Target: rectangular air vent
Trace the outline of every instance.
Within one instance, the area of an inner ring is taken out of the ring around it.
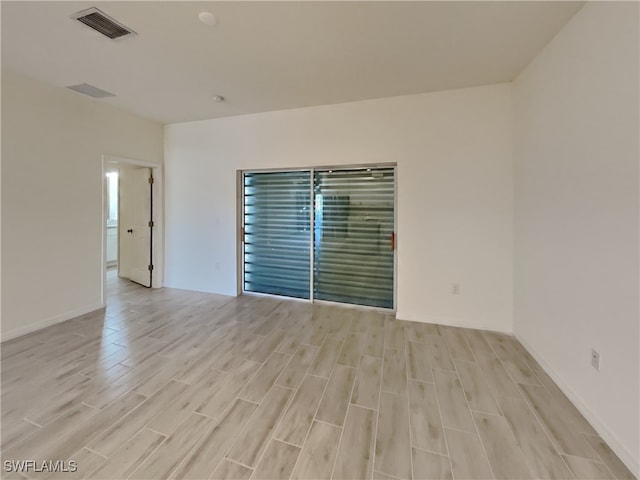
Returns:
[[[107,15],[99,9],[93,7],[88,9],[78,12],[71,17],[111,39],[115,39],[137,34],[135,32]]]
[[[112,97],[116,95],[106,91],[105,91],[91,85],[84,83],[76,85],[66,87],[67,88],[86,95],[96,98],[101,98]]]

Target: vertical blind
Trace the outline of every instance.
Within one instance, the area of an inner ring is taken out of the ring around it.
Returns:
[[[313,290],[314,299],[387,308],[394,307],[394,256],[392,241],[395,218],[395,170],[391,167],[351,169],[277,172],[244,173],[244,291],[272,294],[309,299]]]
[[[310,216],[310,171],[294,172],[244,173],[244,291],[266,293],[306,299],[310,298],[310,245],[311,239]]]

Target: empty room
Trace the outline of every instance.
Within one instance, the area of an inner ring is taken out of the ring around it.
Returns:
[[[640,4],[633,1],[7,1],[1,1],[1,450],[3,479],[590,479],[638,479],[640,466]]]

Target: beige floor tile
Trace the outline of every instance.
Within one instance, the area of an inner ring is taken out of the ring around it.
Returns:
[[[225,459],[220,464],[211,477],[212,480],[247,480],[251,477],[253,470]]]
[[[445,339],[452,358],[472,362],[476,361],[470,347],[464,334],[464,329],[460,328],[440,326],[440,330],[441,334]]]
[[[225,372],[231,371],[243,364],[246,360],[245,356],[241,354],[243,347],[242,345],[236,343],[232,349],[226,352],[220,356],[212,363],[211,368]]]
[[[425,382],[433,382],[433,377],[427,348],[424,344],[412,342],[407,342],[407,369],[409,378]]]
[[[172,359],[161,369],[156,370],[155,372],[139,383],[134,387],[133,391],[145,396],[150,396],[169,383],[173,377],[186,367],[185,366],[195,357],[191,352],[191,356],[177,359]]]
[[[411,479],[411,467],[409,421],[408,403],[406,397],[383,392],[380,399],[380,408],[379,412],[375,452],[375,470],[404,479]]]
[[[285,332],[281,330],[276,330],[268,335],[260,344],[247,356],[251,360],[256,361],[261,363],[266,361],[269,356],[273,353],[284,338]]]
[[[70,456],[70,460],[76,461],[76,469],[74,472],[68,471],[64,472],[64,471],[54,473],[45,477],[50,480],[73,480],[85,478],[88,478],[90,474],[107,461],[106,458],[88,450],[83,448]]]
[[[348,411],[334,471],[333,478],[338,479],[368,479],[372,477],[373,466],[375,411],[350,404]]]
[[[237,436],[247,423],[256,409],[257,405],[238,398],[212,429],[207,433],[197,447],[188,454],[178,468],[172,473],[171,478],[178,479],[190,479],[199,480],[205,478],[209,478],[234,442]]]
[[[480,330],[475,330],[465,329],[464,334],[468,344],[475,356],[479,354],[488,355],[492,355],[493,351],[490,346],[486,341]]]
[[[192,413],[166,440],[133,473],[130,478],[141,479],[153,479],[167,478],[177,468],[184,458],[203,436],[204,434],[212,428],[214,421],[207,417]]]
[[[504,397],[508,396],[521,399],[521,395],[516,384],[507,373],[499,359],[495,354],[483,354],[476,354],[476,360],[484,375],[484,377],[493,393],[494,397]]]
[[[322,344],[308,371],[311,374],[328,378],[333,370],[333,367],[342,347],[342,341],[334,338],[327,338]]]
[[[334,465],[342,432],[341,428],[321,422],[313,422],[308,438],[301,452],[291,478],[297,480],[326,480],[330,479]]]
[[[355,377],[355,369],[351,367],[336,365],[333,372],[330,377],[316,415],[317,419],[339,426],[343,426],[344,420],[352,393]]]
[[[451,465],[448,457],[414,448],[412,448],[413,476],[413,480],[452,480]]]
[[[358,309],[245,296],[234,298],[199,292],[142,288],[109,272],[107,311],[67,321],[2,345],[1,384],[2,457],[43,458],[81,461],[80,470],[68,478],[82,478],[95,469],[99,475],[186,479],[267,477],[388,479],[420,478],[529,477],[549,479],[633,477],[536,361],[513,336],[397,320],[392,315]],[[29,475],[34,480],[66,477],[44,473]],[[255,470],[232,460],[227,454],[256,466]],[[24,418],[47,423],[40,428]],[[27,478],[12,472],[7,478]]]
[[[91,379],[80,375],[75,375],[65,379],[48,390],[47,396],[39,396],[38,402],[30,409],[25,414],[25,418],[33,422],[38,425],[45,425],[67,411],[74,405],[78,405],[91,394],[92,383]]]
[[[148,425],[149,428],[165,435],[169,435],[173,433],[179,425],[189,418],[196,409],[205,403],[205,399],[213,397],[217,391],[219,383],[224,376],[224,374],[218,371],[208,370],[201,381],[193,384],[179,397],[159,413]]]
[[[206,371],[211,371],[215,362],[219,361],[222,356],[232,351],[236,344],[223,340],[218,343],[213,350],[207,351],[180,372],[174,376],[174,379],[185,383],[192,384],[202,377]]]
[[[475,363],[469,362],[462,360],[454,360],[455,365],[461,382],[462,387],[470,407],[473,410],[497,415],[501,414],[497,403],[495,399],[480,367]]]
[[[591,480],[606,480],[615,478],[607,467],[602,462],[596,462],[579,457],[568,455],[563,455],[563,457],[576,479]]]
[[[516,383],[538,385],[542,385],[533,372],[522,359],[505,358],[501,360],[503,366],[509,375]]]
[[[304,334],[304,329],[294,329],[286,332],[280,343],[275,350],[278,352],[287,354],[294,355],[299,348],[302,343],[303,338]]]
[[[409,380],[409,396],[411,437],[412,445],[417,448],[447,455],[447,449],[440,415],[435,387],[434,383],[426,383]]]
[[[275,440],[271,440],[263,456],[255,470],[252,478],[262,480],[275,480],[288,479],[292,472],[298,456],[300,452],[300,448]]]
[[[535,478],[556,479],[566,479],[571,477],[569,470],[545,432],[544,428],[523,398],[503,397],[497,400],[505,417],[525,456],[527,463]]]
[[[202,400],[201,404],[194,408],[196,412],[218,419],[222,416],[224,412],[248,383],[257,373],[261,367],[259,363],[248,360],[246,360],[217,381],[215,387],[216,391],[210,396],[205,396]]]
[[[572,424],[573,423],[579,432],[592,435],[598,435],[593,427],[570,401],[562,391],[553,381],[549,375],[545,373],[535,360],[530,359],[528,365],[533,365],[532,369],[540,382],[550,394],[554,402]]]
[[[387,475],[383,473],[374,470],[373,475],[373,480],[399,480],[394,477],[390,475]]]
[[[359,364],[362,351],[362,346],[364,342],[364,334],[353,333],[349,333],[346,337],[336,362],[338,364],[357,368],[358,364]]]
[[[39,427],[22,419],[19,419],[12,422],[2,422],[1,426],[2,430],[1,435],[2,439],[1,446],[1,450],[6,452],[9,449],[13,447],[26,437],[34,433]]]
[[[298,388],[318,352],[319,348],[311,345],[302,344],[293,355],[288,365],[277,379],[276,384],[289,388]]]
[[[532,479],[534,478],[526,464],[524,455],[507,421],[501,416],[491,415],[475,412],[474,415],[479,434],[493,472],[496,479],[510,480],[515,478],[520,479]]]
[[[78,405],[67,412],[46,426],[35,431],[14,446],[8,450],[3,450],[2,455],[2,460],[16,460],[58,458],[67,458],[65,451],[61,449],[60,442],[66,439],[74,437],[80,425],[85,424],[96,414],[96,410],[84,405]],[[68,453],[70,455],[79,449],[71,447]]]
[[[296,392],[275,434],[275,438],[295,445],[302,446],[305,440],[312,423],[327,383],[326,379],[319,377],[307,375]]]
[[[272,387],[234,444],[227,457],[232,460],[252,468],[255,467],[260,457],[280,420],[285,413],[285,409],[293,392],[292,390],[277,385]]]
[[[444,427],[448,427],[453,429],[475,433],[476,431],[472,416],[467,404],[465,395],[458,377],[455,373],[434,369],[434,373],[435,385]]]
[[[273,352],[254,377],[239,394],[240,397],[250,401],[258,403],[262,401],[290,360],[291,356],[277,352]]]
[[[610,470],[613,474],[615,478],[626,479],[633,479],[634,476],[618,457],[614,454],[610,447],[598,436],[584,435],[590,445],[597,453],[600,459]]]
[[[118,368],[123,374],[113,379],[101,379],[100,383],[95,385],[93,391],[93,395],[82,402],[97,408],[102,408],[125,393],[130,391],[133,387],[139,383],[141,379],[145,378],[158,368],[162,368],[168,359],[163,359],[157,362],[151,357],[145,364],[135,368],[126,367],[123,365],[115,365],[111,370]]]
[[[489,479],[494,478],[479,437],[473,433],[459,431],[445,428],[445,434],[447,441],[452,468],[453,477],[456,479]]]
[[[384,327],[377,327],[371,326],[368,331],[365,335],[365,340],[364,345],[361,354],[380,358],[383,356],[384,344]]]
[[[406,340],[411,342],[422,343],[426,343],[426,335],[440,335],[440,332],[438,326],[434,324],[421,323],[413,322],[406,322],[405,327],[405,332]]]
[[[383,363],[382,387],[382,391],[402,395],[406,394],[407,373],[405,356],[405,350],[391,349],[385,349]]]
[[[148,400],[146,398],[133,392],[128,392],[121,397],[115,400],[99,411],[88,421],[84,423],[78,423],[77,428],[72,437],[67,439],[60,443],[60,447],[52,458],[68,458],[73,449],[78,449],[89,442],[95,437],[110,428],[113,424],[138,408],[144,402]]]
[[[395,321],[391,321],[386,324],[385,341],[384,349],[397,350],[404,350],[405,346],[405,340],[404,327],[401,322]]]
[[[381,385],[382,359],[369,356],[363,356],[358,369],[351,399],[351,403],[373,409],[377,409]]]
[[[188,385],[177,382],[172,382],[155,394],[144,401],[126,415],[120,418],[107,429],[88,444],[89,448],[105,456],[110,456],[125,442],[132,437],[145,425],[159,413],[163,409],[184,392]]]
[[[525,397],[542,422],[554,442],[561,452],[593,460],[599,460],[597,453],[586,440],[584,436],[577,431],[574,426],[551,399],[550,395],[545,388],[541,386],[527,385],[521,384],[520,386]]]
[[[434,335],[427,335],[424,339],[427,349],[431,366],[433,368],[450,371],[456,371],[446,342],[445,337]]]
[[[139,465],[147,458],[165,441],[166,437],[146,429],[143,429],[127,442],[120,448],[114,452],[110,459],[90,475],[91,478],[98,479],[120,479],[127,478],[135,469]]]

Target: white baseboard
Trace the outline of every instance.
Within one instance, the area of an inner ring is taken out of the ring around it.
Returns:
[[[32,323],[16,329],[14,329],[2,334],[0,341],[2,343],[39,330],[80,316],[87,314],[96,312],[105,308],[105,305],[101,304],[94,304],[56,315],[47,319],[37,322]]]
[[[461,319],[450,317],[444,317],[420,314],[419,316],[407,315],[402,311],[398,311],[396,314],[396,318],[400,320],[411,321],[421,323],[426,323],[437,324],[447,326],[466,328],[477,330],[481,330],[507,334],[511,335],[514,333],[510,330],[500,329],[494,327],[468,321]]]
[[[640,468],[639,459],[632,454],[619,440],[610,430],[595,412],[588,407],[584,401],[543,357],[525,340],[515,333],[514,336],[534,358],[587,420],[600,436],[634,475],[640,479]]]

